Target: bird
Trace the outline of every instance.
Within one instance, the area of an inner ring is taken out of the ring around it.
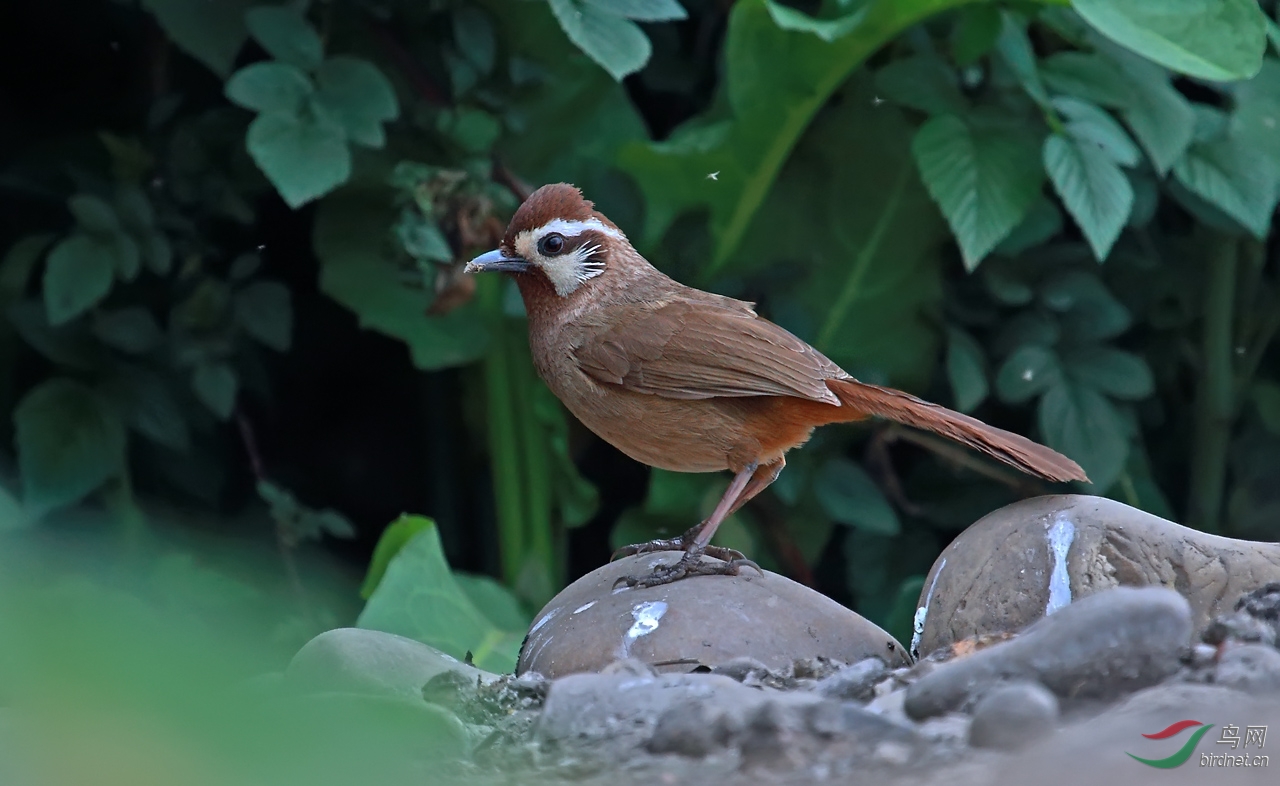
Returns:
[[[743,567],[760,568],[739,551],[710,544],[721,523],[775,481],[785,466],[787,452],[806,443],[817,426],[879,418],[953,439],[1031,475],[1056,482],[1089,480],[1077,462],[1032,440],[895,389],[859,381],[805,341],[756,313],[755,304],[689,287],[662,273],[634,248],[624,232],[569,183],[550,183],[535,190],[515,211],[498,248],[475,257],[464,266],[464,273],[503,273],[515,279],[527,313],[530,352],[539,377],[583,425],[635,461],[664,470],[689,473],[733,472],[733,478],[709,517],[678,537],[619,548],[614,557],[660,551],[683,551],[677,562],[655,565],[649,573],[618,580],[632,587],[653,587],[697,575],[736,575]]]

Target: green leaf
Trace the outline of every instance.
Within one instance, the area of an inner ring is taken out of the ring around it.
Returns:
[[[55,327],[50,325],[46,308],[42,302],[33,299],[14,303],[8,310],[7,317],[24,341],[41,354],[56,364],[80,370],[91,370],[101,365],[102,357],[101,345],[93,339],[83,323],[70,323]]]
[[[341,126],[317,118],[270,113],[260,115],[250,124],[246,140],[249,153],[289,206],[295,209],[328,193],[348,180],[351,172],[351,157]]]
[[[1000,242],[995,249],[995,253],[1005,256],[1014,257],[1029,249],[1041,245],[1060,233],[1063,227],[1063,219],[1061,211],[1053,201],[1042,195],[1035,201],[1022,220],[1005,239]],[[1026,294],[1012,295],[1015,299],[1009,300],[1003,295],[995,295],[1003,302],[1013,305],[1019,305],[1032,299],[1028,289]],[[1024,298],[1021,302],[1016,298]]]
[[[990,251],[1018,225],[1037,198],[1044,173],[1036,154],[1037,138],[1033,132],[982,121],[968,123],[958,117],[947,115],[933,118],[919,129],[913,143],[913,152],[927,188],[940,207],[959,243],[966,268],[972,271]]]
[[[456,572],[454,578],[475,607],[484,613],[485,617],[499,629],[523,636],[530,626],[531,621],[530,616],[522,607],[518,598],[502,584],[488,576]]]
[[[240,69],[227,81],[224,92],[228,99],[239,106],[259,112],[279,112],[292,115],[300,112],[307,97],[312,94],[314,87],[306,74],[294,65],[276,61],[266,61],[252,64]]]
[[[680,127],[664,142],[636,142],[622,150],[619,160],[646,196],[644,242],[656,243],[678,215],[703,209],[708,215],[713,244],[710,262],[699,267],[703,283],[712,282],[737,255],[744,238],[791,151],[816,114],[864,61],[902,31],[957,2],[926,3],[873,0],[835,21],[817,21],[768,0],[736,0],[730,13],[723,51],[723,99],[704,115]]]
[[[981,347],[974,338],[964,331],[951,327],[948,331],[948,341],[946,359],[947,374],[955,397],[956,407],[961,412],[970,412],[989,395],[989,387],[987,379],[985,355]]]
[[[1072,6],[1081,17],[1107,38],[1175,71],[1208,80],[1225,81],[1249,78],[1259,70],[1266,45],[1264,17],[1255,0],[1072,0]]]
[[[401,517],[386,527],[381,534],[371,557],[368,570],[360,591],[360,597],[367,601],[381,582],[392,559],[418,534],[435,526],[434,521],[429,518],[405,515]]]
[[[33,270],[56,236],[50,233],[40,233],[22,237],[11,246],[0,263],[0,310],[6,310],[14,303],[21,299],[28,285]]]
[[[93,331],[98,338],[111,347],[133,354],[141,354],[149,352],[159,346],[165,335],[148,309],[140,307],[131,307],[114,311],[102,312],[96,315],[93,321]]]
[[[373,592],[357,621],[358,627],[398,634],[421,641],[461,660],[470,651],[475,663],[480,668],[499,673],[509,673],[514,670],[523,634],[503,630],[489,620],[467,595],[449,569],[436,528],[428,519],[425,525],[390,561],[384,576]]]
[[[192,387],[198,398],[216,415],[223,420],[228,420],[234,410],[238,387],[237,377],[234,371],[227,363],[219,361],[208,361],[196,366],[192,378]]]
[[[137,243],[131,236],[123,232],[118,232],[109,238],[115,260],[116,273],[120,279],[127,282],[135,279],[141,270],[141,252]]]
[[[1106,346],[1093,345],[1071,349],[1063,353],[1062,364],[1068,374],[1076,381],[1119,399],[1130,400],[1141,400],[1152,395],[1155,388],[1151,370],[1144,359],[1132,353]]]
[[[55,326],[70,321],[102,300],[110,291],[114,280],[115,252],[110,244],[86,234],[73,234],[56,245],[49,254],[43,279],[43,294],[50,324]]]
[[[1260,240],[1266,237],[1277,201],[1277,185],[1270,167],[1260,166],[1257,154],[1235,139],[1229,137],[1210,142],[1194,144],[1174,166],[1173,172],[1177,180],[1190,191],[1216,207],[1239,223]]]
[[[959,21],[953,29],[951,39],[951,52],[953,61],[961,68],[974,64],[991,50],[1002,30],[1002,16],[999,9],[991,5],[972,5],[961,8]]]
[[[551,9],[565,33],[572,42],[618,81],[642,68],[648,61],[651,54],[651,45],[646,35],[634,22],[599,9],[596,5],[577,0],[549,0]]]
[[[1005,12],[1002,16],[1002,29],[996,44],[998,52],[1022,85],[1027,94],[1039,105],[1044,106],[1049,103],[1049,97],[1039,74],[1034,53],[1024,25],[1011,13]]]
[[[1024,344],[1007,357],[997,372],[995,380],[996,393],[1003,402],[1015,404],[1025,403],[1060,381],[1061,371],[1057,355],[1052,348],[1036,344]]]
[[[141,249],[142,257],[148,269],[157,275],[167,275],[171,269],[173,252],[172,247],[166,235],[159,232],[152,232],[145,239]]]
[[[1044,148],[1044,164],[1056,191],[1088,241],[1098,262],[1105,260],[1129,217],[1134,198],[1129,180],[1102,148],[1056,134],[1046,140]]]
[[[233,308],[238,322],[253,337],[267,346],[281,352],[287,351],[291,343],[293,320],[291,294],[286,286],[277,282],[259,281],[250,284],[235,294],[233,300]]]
[[[1052,104],[1055,109],[1068,119],[1065,125],[1067,133],[1083,146],[1090,145],[1100,148],[1116,163],[1126,167],[1136,167],[1141,161],[1142,154],[1122,126],[1105,111],[1087,102],[1067,97],[1060,97],[1053,100]]]
[[[109,405],[84,384],[65,378],[54,378],[44,382],[27,393],[14,410],[15,442],[24,491],[24,500],[29,508],[43,512],[75,503],[123,468],[126,438],[123,424]]]
[[[131,183],[119,183],[116,189],[114,201],[114,208],[121,225],[128,231],[137,237],[143,237],[151,231],[155,220],[154,210],[141,187]]]
[[[317,74],[318,92],[317,98],[342,126],[352,141],[368,147],[379,148],[386,142],[382,124],[398,118],[400,110],[396,94],[390,82],[378,67],[368,61],[352,57],[338,56],[324,61]]]
[[[431,302],[429,293],[405,286],[388,238],[396,215],[388,193],[378,190],[369,194],[349,193],[335,195],[320,205],[314,228],[313,246],[321,263],[320,289],[356,314],[361,326],[407,342],[416,367],[431,370],[465,364],[482,356],[489,339],[488,328],[471,307],[462,307],[442,316],[425,316]]]
[[[1157,172],[1163,176],[1183,154],[1192,141],[1195,124],[1195,114],[1190,102],[1170,84],[1168,74],[1161,69],[1137,58],[1120,56],[1120,67],[1133,83],[1132,99],[1121,108],[1122,115],[1151,160]]]
[[[319,36],[299,11],[287,6],[257,6],[246,13],[245,20],[250,34],[273,58],[296,66],[306,71],[314,70],[321,64],[323,53],[323,44]]]
[[[833,458],[824,463],[814,480],[814,493],[819,503],[827,514],[840,523],[883,535],[895,535],[902,529],[897,514],[874,482],[858,464],[843,458]]]
[[[688,18],[686,10],[675,0],[586,0],[587,3],[609,13],[637,21],[650,22],[681,20]]]
[[[967,107],[967,103],[960,91],[955,73],[936,56],[919,55],[894,60],[875,73],[875,89],[886,98],[898,104],[931,114],[963,113]]]
[[[1115,481],[1126,462],[1129,450],[1128,428],[1109,400],[1101,393],[1090,387],[1074,382],[1068,377],[1062,377],[1058,383],[1049,388],[1041,398],[1038,407],[1039,428],[1048,445],[1078,462],[1098,490],[1107,490]]]
[[[244,20],[245,11],[259,0],[219,0],[215,2],[193,2],[189,0],[142,0],[142,5],[155,16],[157,21],[177,47],[203,64],[223,79],[230,73],[236,57],[248,35]]]
[[[1040,73],[1049,90],[1106,107],[1120,109],[1130,106],[1135,92],[1133,85],[1116,66],[1101,55],[1074,51],[1055,53],[1040,63]]]
[[[483,10],[474,6],[462,6],[454,10],[452,18],[454,42],[457,48],[470,64],[482,74],[489,74],[494,69],[496,54],[496,41],[493,25],[488,14]]]
[[[1042,300],[1049,308],[1062,314],[1063,332],[1077,342],[1112,338],[1125,332],[1132,323],[1132,316],[1095,274],[1076,269],[1064,271],[1051,276],[1042,283],[1040,290]]]
[[[81,229],[89,233],[97,235],[111,236],[120,231],[121,227],[119,220],[114,210],[108,202],[96,196],[87,194],[78,194],[68,199],[68,207]]]

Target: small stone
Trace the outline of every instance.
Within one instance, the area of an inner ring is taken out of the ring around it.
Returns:
[[[758,660],[748,657],[740,657],[731,659],[717,665],[712,669],[712,673],[722,675],[740,682],[745,682],[754,675],[758,678],[762,675],[766,674],[770,671],[767,666]]]
[[[346,692],[392,696],[421,701],[423,687],[436,676],[446,672],[453,673],[455,682],[471,685],[498,680],[498,676],[467,665],[448,655],[415,640],[384,632],[354,628],[339,628],[322,633],[311,640],[298,651],[285,671],[284,684],[300,691]]]
[[[883,661],[877,658],[869,658],[843,668],[818,682],[815,687],[815,691],[824,697],[844,700],[861,701],[869,701],[874,698],[877,685],[887,670]]]
[[[878,744],[875,748],[872,755],[879,762],[896,766],[908,763],[913,755],[912,746],[903,743],[891,741],[885,741]]]
[[[1280,692],[1280,652],[1272,647],[1260,644],[1246,644],[1229,647],[1219,660],[1215,674],[1215,680],[1217,684],[1256,695]]]
[[[904,707],[909,716],[918,720],[962,708],[998,682],[1021,679],[1037,681],[1062,698],[1115,698],[1154,684],[1180,670],[1180,652],[1189,646],[1192,628],[1190,604],[1179,593],[1169,589],[1120,587],[1079,600],[1036,623],[1014,639],[943,664],[907,688]]]
[[[934,742],[962,743],[967,739],[972,720],[969,716],[957,712],[953,712],[925,720],[917,728],[919,735]]]
[[[731,730],[723,715],[713,714],[703,700],[689,699],[673,706],[662,713],[645,748],[652,754],[673,754],[694,758],[702,758],[724,748],[729,739]]]
[[[968,736],[969,742],[973,747],[1012,750],[1020,749],[1052,731],[1058,719],[1058,702],[1055,695],[1039,684],[1031,682],[1017,682],[998,687],[985,694],[976,704]]]
[[[642,676],[649,677],[656,676],[657,673],[653,667],[635,658],[625,658],[612,662],[601,669],[601,674],[618,674],[638,677]]]

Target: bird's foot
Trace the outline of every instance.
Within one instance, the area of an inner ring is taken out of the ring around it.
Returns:
[[[703,525],[699,524],[676,538],[666,539],[656,539],[643,543],[624,546],[614,551],[609,561],[614,561],[620,558],[634,555],[664,551],[682,551],[688,553],[696,549],[696,537]],[[724,547],[708,545],[701,548],[700,553],[728,563],[735,562],[750,562],[741,551]]]
[[[726,575],[731,576],[738,575],[742,568],[749,567],[760,573],[764,573],[758,565],[735,550],[709,546],[701,549],[691,545],[676,563],[657,565],[648,575],[632,576],[625,576],[617,580],[614,585],[615,589],[622,585],[632,588],[661,586],[692,576]],[[715,557],[715,561],[703,561],[703,555]],[[726,558],[716,554],[737,555]]]

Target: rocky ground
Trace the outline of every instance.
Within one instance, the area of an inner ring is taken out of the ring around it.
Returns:
[[[843,782],[905,784],[1069,783],[1122,777],[1129,784],[1274,783],[1280,775],[1280,568],[1276,545],[1207,537],[1116,503],[1089,497],[1053,497],[1019,503],[974,525],[938,559],[921,595],[915,641],[906,649],[877,627],[829,600],[776,574],[694,578],[663,587],[614,590],[615,579],[673,555],[644,555],[603,567],[564,591],[534,620],[515,675],[489,675],[413,641],[377,631],[339,629],[314,639],[294,659],[282,683],[296,690],[378,695],[431,709],[439,777],[454,776],[469,783],[721,784]]]

